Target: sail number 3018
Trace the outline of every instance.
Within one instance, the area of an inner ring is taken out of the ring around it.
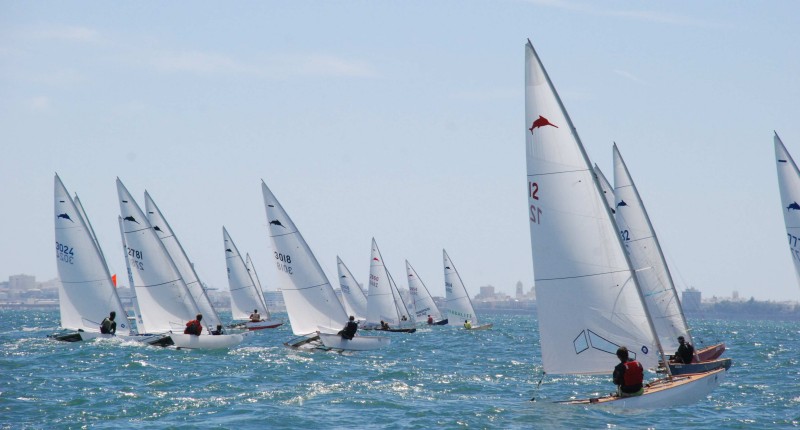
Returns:
[[[288,254],[284,254],[276,252],[274,253],[276,260],[276,266],[279,271],[285,272],[289,274],[293,274],[291,265],[291,256]]]
[[[541,223],[542,210],[538,205],[532,204],[530,206],[530,220],[532,223],[539,224]],[[539,193],[539,187],[538,183],[529,181],[528,188],[528,197],[533,200],[539,201],[538,191]]]

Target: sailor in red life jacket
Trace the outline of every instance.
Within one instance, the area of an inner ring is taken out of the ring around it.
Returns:
[[[613,381],[618,387],[618,397],[630,397],[642,395],[644,391],[643,382],[643,367],[637,360],[629,360],[629,354],[627,348],[623,346],[618,349],[616,354],[620,361],[613,371]]]
[[[202,314],[197,314],[195,320],[192,320],[186,323],[186,329],[184,330],[184,334],[188,334],[195,335],[199,336],[201,333],[203,328],[200,322],[202,319]]]

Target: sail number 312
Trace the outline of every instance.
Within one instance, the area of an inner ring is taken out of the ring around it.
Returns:
[[[535,204],[530,204],[530,221],[533,223],[540,224],[541,222],[542,211],[540,207]],[[529,181],[528,188],[528,195],[529,199],[537,201],[539,200],[538,191],[539,193],[539,187],[538,183]]]

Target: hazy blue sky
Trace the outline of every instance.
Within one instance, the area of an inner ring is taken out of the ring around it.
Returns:
[[[800,158],[800,1],[676,1],[594,1],[116,2],[0,1],[0,174],[3,198],[0,279],[23,272],[42,280],[56,277],[52,197],[54,171],[81,197],[114,272],[126,273],[117,223],[118,208],[114,179],[119,176],[141,204],[147,188],[172,225],[205,282],[227,290],[221,227],[225,224],[241,252],[250,252],[267,289],[276,289],[259,179],[264,179],[292,217],[336,287],[336,254],[340,255],[361,283],[367,282],[371,239],[374,235],[394,277],[405,287],[404,258],[410,261],[434,295],[443,295],[442,248],[446,248],[472,294],[488,283],[510,294],[519,279],[529,288],[533,281],[527,213],[523,99],[524,43],[530,37],[549,72],[593,161],[612,177],[611,143],[616,141],[640,190],[680,287],[695,286],[707,295],[730,296],[732,291],[762,299],[800,299],[783,225],[771,136],[775,129],[796,158]]]

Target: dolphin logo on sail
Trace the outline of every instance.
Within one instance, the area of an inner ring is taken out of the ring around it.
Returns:
[[[377,257],[373,257],[373,261],[377,261],[380,262],[380,261]]]
[[[123,220],[128,221],[130,221],[135,223],[140,224],[133,216],[127,216],[123,218]]]
[[[226,248],[225,251],[228,252],[232,253],[233,252],[230,248]]]
[[[445,266],[445,269],[451,270],[452,269],[448,266]]]
[[[533,135],[533,130],[540,127],[549,126],[556,127],[554,128],[559,128],[559,127],[549,122],[549,120],[544,117],[540,115],[537,119],[533,121],[532,125],[529,129],[529,130]]]
[[[790,210],[800,210],[800,204],[799,204],[796,202],[792,202],[791,204],[787,206],[787,211]]]
[[[163,232],[162,233],[164,232],[157,226],[152,227],[155,228],[153,229],[159,232]]]
[[[280,226],[285,229],[286,227],[277,219],[269,221],[269,224]]]
[[[628,206],[626,202],[623,201],[625,200],[622,200],[618,203],[617,203],[616,207],[624,206]],[[797,208],[800,209],[800,207]]]
[[[67,213],[57,214],[57,218],[61,218],[69,220],[74,223],[74,222]]]

